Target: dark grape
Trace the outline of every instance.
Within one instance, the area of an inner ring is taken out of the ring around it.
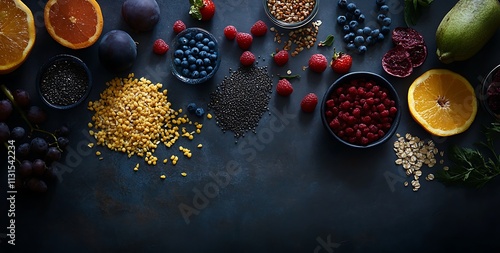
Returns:
[[[3,122],[0,122],[0,143],[2,143],[8,141],[10,136],[10,130],[8,126],[8,125]]]
[[[41,155],[45,155],[48,149],[48,144],[46,140],[42,138],[38,137],[33,138],[30,145],[30,151],[31,151],[36,154]]]
[[[64,137],[68,136],[70,131],[68,127],[64,125],[65,126],[62,126],[55,130],[54,134],[57,136],[61,136]]]
[[[38,176],[42,176],[44,174],[47,167],[46,168],[46,163],[41,159],[35,159],[32,163],[32,165],[33,173]]]
[[[158,3],[154,0],[126,0],[122,5],[122,10],[121,8],[123,18],[128,25],[134,30],[141,32],[148,31],[152,30],[156,25],[160,18],[160,9]]]
[[[30,143],[22,143],[17,147],[16,156],[18,156],[20,158],[27,158],[29,156],[30,152]]]
[[[43,123],[46,119],[46,114],[40,107],[36,106],[30,106],[30,107],[27,112],[27,117],[30,122],[35,124],[39,124]]]
[[[26,178],[32,175],[33,170],[31,161],[27,160],[23,160],[20,165],[18,169],[19,173],[21,177]]]
[[[11,132],[11,138],[17,141],[21,140],[26,136],[26,132],[24,128],[17,126],[19,127],[14,127]]]
[[[44,181],[37,178],[30,178],[32,179],[28,180],[27,185],[28,189],[29,189],[34,192],[39,193],[43,193],[47,191],[47,185]]]
[[[9,100],[5,99],[4,100],[0,100],[0,121],[3,121],[7,119],[11,114],[13,110],[13,108],[12,104]]]
[[[60,148],[64,150],[69,144],[69,139],[65,137],[58,137],[57,140],[57,142]]]
[[[16,89],[18,90],[15,90],[13,94],[12,94],[17,105],[21,107],[22,108],[28,108],[30,105],[30,96],[28,92],[24,90],[20,89]]]
[[[49,163],[52,162],[57,161],[61,158],[61,154],[60,150],[56,147],[49,147],[47,152],[45,156],[45,161]]]

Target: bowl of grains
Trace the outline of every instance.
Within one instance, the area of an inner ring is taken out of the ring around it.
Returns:
[[[397,93],[391,84],[385,79],[379,75],[369,72],[353,72],[343,76],[335,81],[328,89],[323,98],[321,106],[321,114],[322,122],[327,131],[336,139],[348,146],[356,148],[367,148],[375,146],[385,142],[395,133],[401,117],[400,106],[400,101]]]
[[[282,28],[289,29],[295,29],[303,26],[309,23],[316,15],[319,9],[319,0],[263,0],[264,8],[266,14],[273,23]]]
[[[480,100],[485,110],[493,117],[497,120],[500,120],[500,64],[490,71],[486,78],[483,81]]]
[[[87,97],[91,89],[91,72],[82,60],[72,55],[64,54],[59,54],[49,59],[40,69],[37,76],[37,89],[44,103],[53,108],[60,109],[68,109],[73,108],[82,103]]]

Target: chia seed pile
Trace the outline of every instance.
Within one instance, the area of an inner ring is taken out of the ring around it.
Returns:
[[[267,67],[253,67],[251,68],[240,68],[234,71],[222,81],[211,95],[208,107],[213,110],[215,115],[217,124],[224,132],[228,130],[234,132],[235,137],[242,137],[246,132],[250,131],[254,132],[264,112],[269,110],[268,104],[270,100],[273,85],[272,80],[267,71]]]
[[[56,105],[65,106],[73,104],[83,97],[89,85],[89,78],[84,68],[75,62],[66,60],[60,60],[55,62],[45,70],[41,77],[40,90],[44,98],[50,103]]]

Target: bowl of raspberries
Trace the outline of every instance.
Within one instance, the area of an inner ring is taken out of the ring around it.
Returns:
[[[397,92],[389,82],[379,75],[369,72],[353,72],[343,76],[335,81],[328,89],[324,95],[321,106],[321,114],[322,122],[327,131],[336,139],[348,146],[356,148],[367,148],[375,146],[385,142],[394,134],[397,128],[401,117],[400,106],[400,101]]]
[[[500,120],[500,64],[490,71],[486,78],[483,80],[481,101],[484,108],[491,116],[497,120]]]
[[[173,47],[171,61],[171,71],[178,79],[185,83],[194,84],[202,83],[212,78],[219,68],[221,58],[220,57],[218,47],[218,43],[215,37],[210,33],[203,29],[194,27],[192,28],[188,28],[177,34],[172,43]]]

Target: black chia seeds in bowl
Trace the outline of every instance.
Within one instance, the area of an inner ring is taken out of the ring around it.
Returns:
[[[72,55],[60,54],[62,55],[57,55],[48,60],[41,68],[37,77],[37,87],[40,95],[43,101],[52,108],[61,109],[69,109],[75,107],[85,100],[90,92],[91,86],[91,75],[90,71],[84,62],[78,58]]]

